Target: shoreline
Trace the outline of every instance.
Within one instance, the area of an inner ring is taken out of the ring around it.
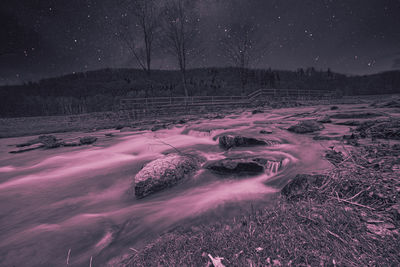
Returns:
[[[388,157],[394,159],[400,156],[400,149],[395,145],[389,149],[378,143],[374,145],[364,145],[348,152],[350,156],[335,164],[332,171],[328,172],[319,183],[314,183],[311,175],[304,184],[295,179],[284,188],[278,203],[275,207],[255,210],[222,222],[198,225],[194,227],[180,227],[165,233],[142,249],[124,255],[108,263],[111,266],[178,266],[209,266],[212,262],[210,255],[214,258],[223,257],[221,263],[227,266],[297,266],[302,265],[345,266],[373,265],[384,266],[400,264],[400,250],[397,245],[400,241],[400,206],[398,200],[400,196],[399,170],[379,171],[375,165],[368,162],[378,153],[386,153]],[[360,160],[362,152],[372,150],[378,151],[364,156],[366,160]],[[287,188],[294,185],[292,189]]]

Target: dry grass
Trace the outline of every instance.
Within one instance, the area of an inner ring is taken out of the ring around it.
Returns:
[[[211,264],[208,254],[225,259],[221,261],[227,266],[291,266],[315,266],[319,265],[328,266],[387,266],[400,265],[400,250],[399,221],[395,214],[390,212],[390,207],[399,203],[400,195],[400,181],[398,171],[389,168],[383,164],[379,168],[374,161],[377,153],[393,160],[399,157],[399,150],[377,145],[372,147],[363,147],[355,152],[348,151],[348,155],[328,174],[322,185],[308,187],[301,199],[291,200],[282,197],[276,208],[254,211],[246,215],[210,225],[188,228],[179,228],[165,234],[145,248],[133,253],[131,258],[121,264],[127,266],[207,266]]]

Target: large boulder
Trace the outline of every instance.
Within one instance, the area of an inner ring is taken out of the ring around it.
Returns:
[[[289,131],[296,133],[302,134],[306,133],[310,133],[324,129],[324,126],[320,123],[314,120],[303,120],[305,121],[301,121],[296,125],[294,125],[288,128],[288,132]]]
[[[196,171],[200,166],[201,159],[191,155],[175,154],[170,154],[155,160],[145,165],[139,173],[134,177],[135,194],[137,198],[142,198],[146,196],[169,187],[173,186]]]
[[[299,174],[292,180],[281,190],[281,194],[289,200],[295,200],[304,199],[308,197],[315,191],[316,187],[321,187],[323,183],[327,176],[321,175],[315,175]]]
[[[258,146],[256,145],[274,145],[279,143],[279,142],[271,140],[262,140],[254,138],[249,137],[237,136],[228,135],[224,135],[224,136],[219,137],[219,144],[222,148],[227,149],[229,149],[235,147]]]

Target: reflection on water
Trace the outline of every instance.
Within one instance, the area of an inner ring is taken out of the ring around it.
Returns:
[[[228,216],[232,210],[232,206],[240,210],[242,203],[265,201],[278,192],[280,186],[290,177],[301,171],[326,167],[320,159],[322,147],[312,142],[309,136],[294,135],[280,128],[279,124],[269,124],[267,128],[273,132],[269,137],[258,133],[264,126],[253,122],[272,118],[276,120],[284,115],[276,114],[250,116],[247,112],[240,117],[201,122],[181,128],[166,129],[155,133],[151,132],[117,135],[113,141],[104,147],[83,147],[71,150],[62,148],[56,151],[38,151],[28,152],[35,159],[30,165],[26,160],[26,156],[16,155],[12,161],[8,160],[5,166],[0,166],[0,257],[2,266],[57,266],[66,265],[67,250],[71,249],[70,262],[72,266],[88,265],[91,256],[96,266],[103,264],[112,257],[125,252],[129,247],[143,243],[148,238],[156,236],[169,228],[205,213],[210,214],[214,212],[221,216]],[[133,177],[144,164],[173,149],[200,154],[208,160],[218,160],[229,156],[252,155],[274,161],[268,163],[266,172],[261,176],[244,178],[227,177],[221,178],[203,168],[193,177],[172,188],[140,200],[135,200],[131,189]],[[214,137],[224,133],[235,133],[282,141],[281,146],[242,148],[229,151],[222,151]],[[273,179],[279,180],[276,187],[265,186],[265,182]]]

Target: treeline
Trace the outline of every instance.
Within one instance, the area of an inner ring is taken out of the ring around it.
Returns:
[[[0,117],[64,115],[117,110],[121,98],[130,98],[180,96],[184,95],[179,71],[153,71],[150,77],[143,70],[129,69],[106,69],[82,73],[78,73],[17,86],[6,86],[0,87]],[[327,71],[319,71],[311,68],[294,71],[255,70],[247,70],[243,89],[243,76],[239,75],[242,70],[235,68],[208,68],[206,69],[195,69],[187,71],[187,88],[189,95],[235,95],[248,94],[253,91],[262,88],[293,89],[333,90],[345,95],[380,94],[400,93],[400,72],[396,71],[364,76],[348,76]]]

